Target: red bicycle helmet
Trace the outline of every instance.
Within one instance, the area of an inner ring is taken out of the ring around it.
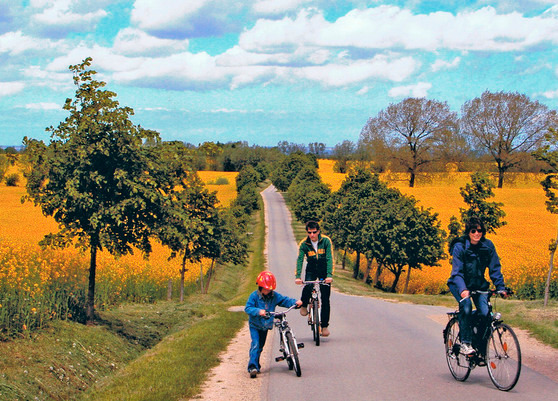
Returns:
[[[275,290],[276,286],[276,279],[274,275],[269,271],[263,271],[259,273],[259,274],[256,281],[256,284],[261,287],[270,290]]]

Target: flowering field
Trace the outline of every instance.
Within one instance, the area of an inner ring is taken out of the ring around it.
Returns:
[[[548,272],[549,258],[548,243],[555,238],[558,225],[558,217],[549,213],[545,206],[545,195],[539,183],[542,179],[542,175],[516,173],[505,177],[509,183],[505,181],[502,189],[494,189],[495,196],[491,201],[503,202],[507,225],[497,230],[497,234],[487,235],[495,244],[502,263],[502,269],[506,283],[513,288],[527,290],[533,286],[540,286],[545,280]],[[422,206],[429,207],[438,214],[443,227],[446,231],[451,216],[459,217],[459,207],[466,207],[458,190],[470,181],[470,173],[454,173],[428,174],[427,179],[419,180],[415,188],[408,188],[405,175],[401,175],[400,180],[393,181],[394,175],[381,175],[381,179],[398,188],[405,194],[414,196]],[[451,266],[448,260],[443,260],[440,267],[429,267],[421,271],[413,271],[408,292],[417,293],[437,293],[448,288],[445,283],[451,271]],[[333,160],[319,160],[319,171],[323,181],[331,186],[332,190],[338,190],[346,175],[333,172]],[[392,280],[388,274],[384,274],[383,280]],[[554,280],[558,279],[558,267],[554,274]],[[401,279],[400,286],[405,282]]]
[[[40,326],[47,320],[55,318],[79,317],[74,315],[81,312],[88,279],[89,255],[72,248],[61,250],[41,250],[37,244],[46,233],[58,231],[54,219],[43,216],[39,208],[28,202],[22,204],[20,200],[25,193],[25,186],[9,187],[2,184],[0,188],[0,338],[27,331]],[[105,252],[99,253],[96,283],[96,307],[101,308],[124,301],[149,301],[166,297],[169,280],[173,282],[175,294],[178,288],[180,265],[180,258],[168,260],[170,252],[159,244],[155,244],[149,260],[144,260],[140,252],[117,259]],[[207,185],[210,191],[216,190],[221,205],[227,206],[236,194],[235,178],[237,173],[226,173],[202,172],[199,177],[205,182],[210,182],[219,176],[228,177],[229,185]],[[206,272],[210,262],[206,260],[201,263],[187,266],[186,283],[194,283],[201,271]]]

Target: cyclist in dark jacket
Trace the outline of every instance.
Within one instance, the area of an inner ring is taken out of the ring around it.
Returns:
[[[461,352],[465,354],[472,354],[474,350],[471,345],[473,337],[471,324],[472,310],[472,298],[479,314],[486,317],[489,313],[488,306],[488,294],[480,293],[471,295],[470,291],[487,291],[491,285],[485,278],[485,272],[488,267],[490,278],[497,290],[505,296],[505,286],[499,258],[493,243],[485,237],[485,227],[480,219],[473,217],[466,222],[465,235],[451,242],[449,251],[452,256],[452,270],[451,275],[447,282],[449,289],[459,303],[459,321],[461,345]]]
[[[304,259],[306,258],[305,281],[313,281],[319,279],[325,280],[325,283],[331,283],[333,279],[333,257],[332,244],[330,238],[320,233],[320,228],[318,223],[314,221],[310,221],[306,224],[307,238],[300,242],[296,269],[295,284],[302,284],[301,277]],[[320,290],[322,303],[321,308],[321,335],[327,337],[330,333],[328,328],[330,316],[330,297],[331,287],[328,285],[320,285]],[[312,285],[305,285],[303,289],[301,298],[302,302],[301,315],[306,316],[308,313],[307,307],[312,291]]]

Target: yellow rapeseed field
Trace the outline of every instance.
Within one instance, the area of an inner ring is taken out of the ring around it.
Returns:
[[[88,278],[89,256],[73,248],[62,250],[41,250],[38,244],[45,234],[59,231],[53,218],[43,216],[39,208],[28,202],[21,204],[21,198],[25,193],[24,182],[15,188],[0,184],[0,337],[40,326],[45,319],[71,314],[72,310],[66,306],[68,297],[84,295]],[[101,252],[98,257],[96,301],[100,307],[126,300],[151,300],[165,296],[169,280],[173,281],[176,293],[180,269],[180,258],[169,260],[170,251],[156,242],[149,260],[145,260],[140,252],[116,259],[107,252]],[[219,177],[227,178],[228,184],[207,186],[210,191],[216,191],[221,206],[228,206],[236,194],[235,178],[237,173],[201,172],[199,177],[205,182],[213,182]],[[199,277],[201,271],[206,272],[210,263],[209,259],[200,263],[187,265],[186,283],[192,283]],[[9,173],[17,170],[12,168]]]
[[[506,282],[516,289],[526,283],[544,281],[548,272],[549,260],[548,243],[555,238],[558,225],[558,217],[549,213],[545,206],[545,195],[540,185],[543,175],[529,174],[509,174],[502,189],[494,189],[495,197],[489,200],[504,203],[503,209],[506,213],[507,225],[497,230],[497,234],[487,235],[495,244],[502,263],[502,269]],[[470,173],[453,173],[428,174],[427,180],[419,178],[418,183],[414,188],[409,188],[406,181],[407,176],[402,174],[399,181],[388,181],[390,186],[397,187],[405,194],[414,196],[422,206],[431,208],[438,214],[443,227],[446,231],[451,216],[459,217],[459,207],[466,207],[459,192],[461,187],[470,181]],[[409,292],[437,293],[447,289],[445,283],[451,271],[451,264],[445,259],[440,267],[429,267],[421,271],[412,271]],[[338,190],[346,175],[333,172],[333,160],[319,160],[319,172],[323,181],[331,186],[332,190]],[[394,176],[382,174],[381,178],[385,181]],[[391,280],[390,275],[384,274],[383,279]],[[555,269],[554,279],[558,278],[558,269]],[[404,279],[399,284],[403,285]]]

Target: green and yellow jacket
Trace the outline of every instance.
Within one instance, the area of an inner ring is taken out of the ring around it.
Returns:
[[[320,234],[318,237],[318,248],[317,252],[313,247],[309,237],[308,237],[299,243],[299,250],[296,269],[296,278],[301,278],[303,263],[305,256],[307,261],[305,276],[305,281],[309,281],[318,279],[323,279],[333,276],[333,251],[331,241],[329,237]]]

